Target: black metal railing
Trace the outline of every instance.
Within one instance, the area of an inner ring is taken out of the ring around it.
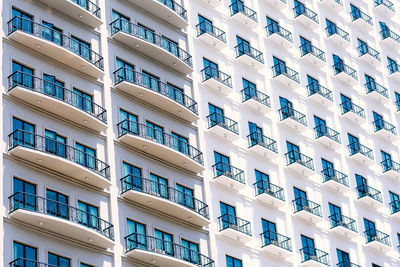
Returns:
[[[230,16],[232,16],[238,13],[242,13],[243,14],[247,17],[251,19],[256,22],[257,22],[257,12],[248,7],[244,5],[242,1],[236,1],[229,6],[230,12]]]
[[[210,258],[204,255],[197,251],[181,245],[159,238],[142,234],[136,233],[132,233],[125,237],[125,241],[126,253],[135,250],[141,250],[162,255],[171,257],[188,262],[192,263],[194,265],[202,267],[214,267],[214,261]]]
[[[358,76],[356,70],[345,64],[341,62],[339,62],[333,65],[334,73],[336,75],[343,72],[352,78],[356,80],[358,80]]]
[[[365,240],[366,238],[366,243],[369,243],[373,241],[376,241],[383,244],[391,247],[390,240],[390,236],[387,234],[378,230],[374,229],[370,229],[365,231],[364,230]]]
[[[340,133],[333,129],[325,125],[321,124],[315,127],[314,126],[315,139],[317,139],[325,136],[326,137],[340,144],[341,142],[340,137]]]
[[[378,119],[374,121],[373,122],[375,132],[382,130],[384,130],[394,135],[397,135],[397,131],[395,126],[392,124],[382,119]]]
[[[283,188],[269,182],[265,180],[261,180],[253,184],[255,191],[255,196],[261,195],[262,194],[266,194],[274,197],[282,201],[285,201],[284,193],[284,189]]]
[[[196,25],[197,38],[198,37],[203,34],[207,33],[225,43],[226,43],[226,33],[222,30],[215,26],[211,23],[207,21],[203,21]]]
[[[336,170],[333,168],[328,167],[321,171],[321,173],[323,177],[323,181],[326,182],[332,180],[337,182],[345,186],[349,187],[349,183],[348,176],[345,174],[341,172]]]
[[[180,90],[170,85],[152,77],[144,73],[138,72],[126,67],[121,67],[113,73],[114,77],[114,81],[115,85],[125,81],[148,89],[166,97],[183,106],[194,113],[194,114],[198,115],[198,105],[196,101],[185,94]]]
[[[306,5],[303,4],[297,4],[293,9],[295,18],[301,15],[303,15],[310,19],[316,23],[319,23],[318,18],[318,17],[317,13],[310,9],[304,6]]]
[[[363,56],[364,55],[368,54],[379,61],[381,61],[380,53],[378,51],[371,47],[365,44],[363,44],[357,47],[357,48],[359,52],[359,57]]]
[[[382,172],[384,173],[389,171],[392,170],[396,172],[400,173],[400,164],[391,159],[385,159],[380,163],[382,168]]]
[[[296,83],[300,83],[299,75],[298,72],[288,67],[284,64],[279,64],[279,63],[271,67],[273,72],[273,78],[283,75],[292,80],[296,82]]]
[[[225,214],[218,217],[219,227],[219,231],[222,231],[226,229],[232,229],[240,232],[250,236],[252,235],[250,222],[231,214]]]
[[[223,162],[218,162],[212,166],[213,170],[213,178],[215,179],[221,176],[225,176],[240,183],[245,184],[245,178],[244,171],[227,163]]]
[[[19,146],[35,150],[60,157],[83,166],[83,167],[87,168],[101,176],[106,179],[110,180],[110,167],[106,163],[87,153],[71,146],[67,145],[63,143],[50,138],[38,135],[34,133],[22,130],[16,130],[8,135],[9,151]]]
[[[231,133],[239,134],[238,123],[235,121],[221,114],[215,112],[207,116],[208,125],[208,129],[213,128],[211,127],[219,126],[227,130],[233,132]]]
[[[161,3],[173,11],[186,21],[188,21],[187,12],[185,8],[173,0],[156,0]]]
[[[356,188],[356,189],[358,193],[358,199],[365,197],[369,197],[379,202],[383,203],[381,191],[378,190],[372,187],[365,184],[363,184],[357,187]]]
[[[9,212],[10,214],[19,209],[25,210],[38,213],[57,217],[75,223],[82,225],[114,241],[114,228],[112,224],[92,214],[85,211],[54,200],[23,192],[18,192],[9,197]]]
[[[326,63],[325,52],[320,49],[309,43],[304,43],[299,47],[300,49],[301,55],[302,57],[308,54],[310,54]]]
[[[256,145],[259,145],[275,153],[277,153],[277,145],[276,141],[262,134],[257,132],[253,132],[247,136],[249,148]]]
[[[391,214],[394,214],[400,212],[400,200],[395,200],[389,203],[389,205],[391,210]]]
[[[25,258],[17,258],[9,263],[9,266],[12,267],[58,267],[56,266],[34,260]]]
[[[144,27],[130,22],[121,18],[119,18],[110,23],[111,29],[111,36],[119,32],[122,32],[135,37],[141,39],[154,45],[170,53],[176,57],[188,66],[192,67],[192,56],[187,52],[178,46],[178,44],[162,36],[157,34],[150,30]]]
[[[285,154],[286,161],[286,165],[288,166],[292,164],[297,163],[311,170],[315,170],[314,169],[313,159],[297,151],[293,150],[289,151]]]
[[[325,29],[327,33],[327,37],[329,37],[335,34],[336,34],[343,39],[348,42],[350,42],[350,38],[349,33],[344,30],[338,26],[336,25],[330,24],[330,25],[325,28]]]
[[[93,2],[89,0],[85,0],[73,1],[69,0],[72,2],[76,4],[86,10],[92,14],[94,14],[96,17],[101,18],[101,16],[100,7],[99,7]]]
[[[374,7],[376,7],[380,5],[383,5],[392,11],[395,12],[394,4],[391,1],[387,0],[375,0],[374,3]]]
[[[73,38],[69,36],[65,35],[58,31],[22,17],[17,16],[8,21],[8,35],[10,35],[16,31],[21,31],[36,37],[53,43],[71,52],[92,64],[102,70],[103,70],[103,57],[99,54],[92,50],[88,45],[84,44]]]
[[[355,264],[349,261],[341,261],[343,262],[339,262],[336,266],[337,267],[361,267],[361,265]]]
[[[106,124],[107,120],[106,110],[102,107],[93,102],[92,100],[85,97],[57,84],[35,76],[20,71],[16,71],[8,77],[8,91],[10,91],[16,87],[22,87],[31,91],[45,95],[68,104],[81,110]]]
[[[354,21],[358,19],[360,19],[371,25],[373,25],[372,17],[362,11],[358,9],[351,11],[350,14],[352,17],[352,21]]]
[[[264,64],[263,53],[249,45],[242,43],[241,43],[236,46],[235,45],[236,58],[237,58],[243,55],[246,55],[254,59],[263,64]]]
[[[293,43],[292,33],[286,29],[282,27],[276,23],[270,23],[264,28],[266,28],[267,36],[270,36],[276,33],[277,34],[285,39],[290,42]]]
[[[329,255],[328,253],[321,250],[317,249],[314,247],[310,247],[306,246],[308,247],[303,247],[300,251],[302,262],[305,262],[311,260],[318,262],[325,265],[330,266],[329,261]]]
[[[208,66],[201,70],[202,80],[202,82],[204,82],[212,78],[213,79],[223,84],[224,85],[229,87],[232,88],[232,80],[231,76],[211,66]]]
[[[288,237],[273,231],[272,231],[267,230],[260,234],[261,242],[261,248],[265,247],[269,245],[274,245],[276,246],[284,249],[291,252],[292,250],[291,239]]]
[[[386,98],[389,98],[388,89],[378,83],[374,81],[370,81],[366,83],[365,83],[364,87],[365,86],[367,90],[367,94],[368,94],[375,91],[381,95]]]
[[[346,112],[351,112],[359,116],[360,117],[365,119],[365,110],[361,107],[355,104],[350,101],[345,101],[340,104],[342,115],[348,113]]]
[[[319,217],[322,217],[322,210],[320,205],[312,201],[302,197],[300,197],[295,199],[291,202],[293,203],[294,213],[300,212],[301,211],[305,211],[315,215]]]
[[[391,30],[387,28],[384,29],[380,31],[382,41],[383,40],[384,40],[388,38],[390,38],[394,40],[395,41],[400,43],[400,35],[399,35]]]
[[[268,95],[251,87],[245,87],[241,92],[242,102],[252,99],[270,108],[271,107],[270,98]]]
[[[354,155],[358,153],[372,160],[374,160],[374,155],[372,149],[369,148],[363,145],[358,142],[354,142],[348,145],[349,153],[350,156]]]
[[[306,115],[288,106],[286,106],[278,110],[280,117],[280,121],[282,121],[288,118],[289,118],[305,126],[307,126],[307,124]]]
[[[127,119],[122,121],[117,124],[118,130],[118,139],[126,134],[131,134],[158,143],[174,150],[183,154],[192,160],[199,164],[203,165],[203,153],[199,150],[188,143],[170,134],[166,133],[162,130],[143,124],[137,122],[132,120]]]
[[[341,226],[356,233],[358,233],[356,220],[355,220],[340,213],[335,213],[329,216],[330,221],[331,229],[336,227]]]
[[[311,96],[315,94],[318,94],[330,101],[333,101],[333,95],[332,91],[316,82],[312,82],[306,86],[308,92],[308,96]]]
[[[122,194],[128,191],[132,190],[166,199],[172,202],[180,205],[184,207],[189,209],[205,218],[209,219],[209,209],[207,204],[194,197],[193,195],[190,195],[164,184],[159,183],[155,181],[141,177],[130,174],[120,179],[121,182]]]

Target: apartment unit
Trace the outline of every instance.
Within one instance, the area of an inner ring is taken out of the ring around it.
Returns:
[[[2,12],[1,67],[3,90],[1,95],[2,141],[2,216],[2,264],[12,266],[72,266],[243,267],[297,266],[382,267],[400,266],[400,160],[399,156],[400,70],[400,20],[396,14],[400,4],[386,0],[243,0],[3,0]]]

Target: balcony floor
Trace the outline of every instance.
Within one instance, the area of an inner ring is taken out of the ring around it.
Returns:
[[[248,66],[251,67],[257,71],[261,71],[264,69],[265,65],[261,62],[257,60],[246,54],[244,54],[236,58],[237,61],[242,63],[243,64]]]
[[[300,15],[296,17],[295,20],[301,23],[305,26],[311,29],[315,29],[319,27],[320,25],[311,19],[307,17],[304,15]]]
[[[300,264],[300,267],[326,267],[328,266],[324,264],[314,260],[310,260],[306,261]]]
[[[318,58],[310,53],[309,53],[301,57],[304,61],[305,61],[310,65],[319,69],[320,69],[326,66],[327,65],[326,61],[324,61]]]
[[[261,103],[251,98],[249,98],[249,99],[242,103],[244,105],[254,110],[255,111],[257,111],[266,116],[272,111],[272,109],[264,104]]]
[[[382,64],[382,62],[377,59],[369,54],[367,53],[363,55],[358,58],[365,63],[369,64],[373,66],[377,67],[377,66]]]
[[[376,101],[383,104],[388,104],[386,103],[390,102],[390,99],[375,91],[372,91],[366,95],[372,98]]]
[[[317,137],[316,141],[322,144],[327,147],[335,150],[340,148],[342,145],[342,144],[335,141],[331,139],[326,136],[322,136],[318,138]]]
[[[360,126],[366,122],[366,120],[367,119],[363,118],[355,113],[351,111],[349,111],[341,115],[343,117],[348,119],[352,121],[358,125]]]
[[[334,191],[342,193],[344,193],[350,190],[350,188],[349,187],[342,184],[332,179],[329,180],[323,183],[323,186],[327,187]]]
[[[375,162],[375,161],[366,156],[365,156],[360,153],[357,153],[349,157],[359,162],[360,163],[361,163],[370,167],[372,167],[372,166]]]
[[[364,204],[365,205],[373,209],[379,210],[384,207],[384,203],[378,201],[368,196],[364,196],[364,197],[358,199],[357,201]]]
[[[165,267],[192,267],[195,265],[191,263],[168,255],[164,253],[160,249],[160,253],[153,252],[140,249],[134,249],[126,253],[126,257],[127,256],[131,258],[139,260],[148,264],[153,265]]]
[[[223,2],[223,0],[203,0],[203,2],[205,2],[212,6],[212,7],[216,7],[221,5]]]
[[[303,210],[302,210],[292,214],[296,217],[304,221],[309,223],[316,224],[324,220],[323,218],[313,214],[307,211]]]
[[[380,252],[381,253],[385,254],[392,250],[392,247],[388,246],[377,241],[372,241],[364,245],[367,247]]]
[[[339,235],[343,237],[351,239],[355,238],[358,234],[358,233],[348,229],[346,227],[342,226],[337,226],[333,228],[332,227],[330,231]]]
[[[285,206],[286,204],[285,202],[281,200],[266,193],[262,193],[258,195],[257,194],[256,199],[261,201],[269,206],[271,206],[278,209],[281,207]]]
[[[270,40],[276,44],[281,46],[285,48],[289,48],[293,46],[294,44],[288,40],[276,33],[266,37],[268,38],[266,39]],[[279,1],[281,0],[276,0]]]
[[[265,246],[262,248],[261,249],[263,252],[285,259],[291,256],[292,256],[293,252],[289,251],[290,250],[285,249],[273,244],[268,244],[270,245]]]
[[[253,237],[239,231],[231,228],[227,228],[219,232],[220,235],[230,239],[232,240],[232,239],[243,244],[247,243],[253,239]]]
[[[341,72],[337,74],[333,77],[335,77],[341,81],[351,86],[354,86],[358,84],[358,80],[357,80],[353,78],[347,74],[343,72]]]
[[[238,134],[234,133],[231,131],[226,129],[221,126],[217,125],[214,126],[208,129],[209,132],[223,139],[227,140],[231,142],[238,140],[240,137]]]
[[[396,171],[392,170],[391,170],[384,172],[382,175],[387,177],[391,179],[394,179],[395,181],[399,181],[400,177],[400,173]]]
[[[227,47],[227,43],[224,42],[217,38],[206,32],[197,37],[198,40],[202,41],[207,44],[219,50],[223,49]]]
[[[399,50],[400,48],[400,42],[393,39],[389,37],[388,38],[384,38],[386,39],[379,41],[383,44],[388,47],[395,48],[393,49]]]
[[[233,92],[233,89],[230,87],[220,82],[213,78],[210,78],[203,82],[204,85],[214,90],[227,96],[228,95]]]
[[[315,171],[304,166],[299,163],[295,162],[285,167],[296,172],[308,178],[316,173],[315,172]]]
[[[344,48],[348,48],[350,46],[350,42],[347,41],[341,37],[337,34],[333,34],[328,37],[328,40],[330,40],[337,45]]]
[[[225,175],[221,175],[218,177],[213,179],[213,181],[225,187],[232,189],[236,191],[239,191],[245,188],[246,186],[246,184],[244,184],[229,177]]]
[[[261,145],[254,145],[250,147],[249,146],[248,150],[253,152],[263,157],[265,157],[265,159],[272,161],[278,157],[278,153],[276,153],[265,147]]]
[[[340,13],[344,11],[344,6],[337,3],[333,0],[324,0],[320,2],[321,4],[331,11],[334,11],[336,13]]]
[[[244,25],[248,27],[249,29],[254,30],[258,27],[258,23],[252,19],[243,14],[244,13],[239,12],[230,17],[232,18],[231,19],[236,21],[239,23]]]
[[[275,80],[283,85],[287,86],[293,89],[299,87],[300,85],[300,84],[293,80],[283,74],[281,74],[277,76],[272,79]]]
[[[391,143],[396,142],[398,139],[398,135],[395,135],[384,129],[381,129],[381,130],[374,132],[374,136],[375,135]]]

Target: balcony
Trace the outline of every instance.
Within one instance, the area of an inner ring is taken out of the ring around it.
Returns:
[[[291,239],[288,237],[273,231],[266,231],[260,234],[261,242],[261,247],[262,251],[266,252],[284,259],[290,257],[292,254],[292,248]]]
[[[271,110],[271,108],[270,97],[264,93],[255,89],[251,87],[246,87],[248,88],[244,88],[241,92],[241,95],[242,103],[252,109],[256,111],[260,112],[264,115],[267,115]]]
[[[224,186],[232,189],[236,191],[239,191],[246,187],[244,171],[231,165],[227,163],[222,162],[218,162],[212,166],[213,170],[213,177],[214,181]]]
[[[249,242],[252,238],[252,235],[250,222],[240,218],[234,215],[229,214],[225,214],[219,217],[218,216],[219,230],[220,234],[230,239],[232,239],[236,241],[241,243],[245,243]]]
[[[374,127],[374,133],[382,138],[391,142],[396,141],[394,140],[398,138],[397,135],[397,131],[396,127],[392,124],[382,119],[377,119],[379,120],[376,120],[372,123]]]
[[[150,265],[154,265],[166,267],[191,267],[195,266],[204,267],[214,266],[214,261],[210,258],[196,251],[172,242],[154,237],[137,233],[132,233],[124,238],[125,240],[126,252],[125,250],[126,256]]]
[[[363,164],[370,166],[375,163],[374,162],[374,155],[372,149],[369,148],[363,145],[358,142],[355,142],[348,145],[349,153],[349,157],[354,159]]]
[[[280,120],[283,124],[300,132],[304,132],[308,130],[306,117],[305,114],[301,113],[294,109],[286,106],[282,108],[278,111],[280,116]]]
[[[347,118],[352,121],[359,125],[365,122],[366,117],[365,116],[365,110],[361,107],[349,101],[347,101],[340,104],[341,111],[341,115],[346,118]]]
[[[310,9],[304,6],[304,4],[299,4],[301,5],[298,5],[293,8],[295,20],[301,23],[305,26],[312,29],[316,29],[319,25],[319,21],[317,13],[316,13]]]
[[[286,162],[286,167],[295,171],[305,176],[310,176],[314,174],[314,166],[313,159],[297,151],[293,150],[291,151],[290,151],[285,154]]]
[[[360,10],[353,10],[355,11],[350,12],[351,20],[353,25],[355,25],[355,26],[365,30],[368,32],[373,30],[373,22],[372,17],[365,13]]]
[[[69,238],[106,249],[114,246],[114,228],[112,224],[94,215],[87,212],[65,204],[60,202],[23,192],[19,192],[9,197],[9,217],[40,228],[49,233],[57,233]]]
[[[381,37],[381,42],[386,45],[393,48],[398,49],[400,49],[400,35],[388,29],[385,29],[380,31]]]
[[[111,184],[110,179],[110,169],[108,165],[102,161],[78,149],[52,139],[29,132],[21,130],[16,130],[8,135],[9,143],[8,154],[30,162],[36,165],[50,169],[64,175],[66,175],[82,182],[96,187],[101,189],[105,189]]]
[[[389,203],[389,204],[391,212],[391,216],[396,218],[399,219],[400,219],[400,200],[396,200]]]
[[[84,1],[62,0],[38,0],[66,15],[85,24],[90,27],[95,28],[102,24],[100,7],[99,7],[93,2],[88,0]]]
[[[253,132],[247,136],[248,144],[248,150],[253,152],[261,156],[271,160],[272,159],[276,158],[278,154],[277,145],[276,141],[262,134],[257,132]]]
[[[122,67],[113,73],[115,82],[114,87],[145,102],[157,107],[171,114],[181,118],[189,122],[193,122],[198,120],[198,106],[197,102],[185,94],[180,90],[166,83],[160,81],[140,72],[135,71],[128,68]]]
[[[313,247],[304,247],[300,250],[301,258],[301,262],[300,266],[309,267],[319,267],[330,266],[329,255],[328,253]]]
[[[391,17],[395,15],[395,9],[394,5],[391,1],[387,0],[375,0],[374,3],[374,7],[376,11],[383,15]]]
[[[204,21],[196,25],[196,33],[197,39],[202,41],[213,47],[214,47],[220,50],[226,47],[227,47],[226,34],[224,31],[218,28],[211,23],[206,21]]]
[[[371,230],[364,231],[364,234],[366,242],[366,246],[380,252],[385,254],[391,250],[392,249],[391,244],[390,236],[387,234],[378,230],[374,229],[369,229]]]
[[[284,10],[287,6],[287,1],[285,0],[268,0],[267,2],[272,6],[276,8],[278,10]]]
[[[391,178],[397,181],[400,177],[400,164],[390,159],[386,159],[388,160],[384,160],[380,163],[382,168],[382,174],[387,177]]]
[[[111,38],[151,58],[168,67],[185,75],[187,75],[193,72],[192,59],[191,55],[181,48],[175,43],[166,38],[151,31],[144,27],[129,22],[129,21],[120,18],[110,23],[111,29]],[[146,2],[156,2],[159,0],[150,0]]]
[[[231,76],[213,67],[209,66],[204,68],[201,72],[202,79],[202,83],[208,87],[217,91],[225,95],[226,95],[230,94],[233,90],[232,89],[232,80]]]
[[[324,52],[318,48],[313,45],[308,43],[305,43],[299,47],[301,55],[301,58],[305,60],[312,65],[317,67],[320,68],[327,64],[326,63],[325,52]]]
[[[358,201],[365,204],[366,205],[372,207],[370,208],[378,209],[384,206],[384,203],[383,203],[381,191],[367,185],[364,184],[359,186],[355,189],[357,190]]]
[[[89,99],[82,96],[68,89],[46,80],[22,72],[16,71],[8,77],[8,94],[34,106],[38,108],[59,116],[82,126],[98,132],[101,132],[107,128],[107,121],[106,110]]]
[[[221,114],[215,112],[207,116],[208,126],[208,130],[212,133],[222,138],[232,142],[240,138],[239,133],[238,127],[238,123],[235,121]]]
[[[248,45],[241,43],[236,46],[235,49],[236,56],[236,60],[244,64],[257,69],[258,70],[263,68],[264,67],[264,63],[263,54],[262,52]]]
[[[324,107],[328,107],[333,105],[333,95],[332,91],[316,82],[312,82],[314,83],[309,84],[306,86],[308,93],[308,97],[317,103],[318,103],[324,106]]]
[[[356,264],[349,261],[344,261],[340,262],[335,266],[340,267],[363,267],[360,265]]]
[[[330,223],[330,227],[331,231],[343,237],[349,238],[351,239],[358,235],[357,224],[355,220],[349,217],[343,215],[339,213],[336,213],[329,216]]]
[[[350,37],[348,32],[339,27],[335,25],[331,25],[325,28],[327,35],[328,40],[330,40],[339,46],[350,46]]]
[[[315,224],[322,221],[323,220],[322,215],[322,209],[320,205],[312,201],[305,198],[300,197],[292,201],[294,210],[294,215],[299,218],[307,222],[311,222],[311,223]]]
[[[188,20],[187,13],[186,9],[173,0],[148,0],[144,1],[140,0],[128,0],[128,1],[141,8],[147,11],[157,17],[167,22],[180,29],[185,28],[188,24]]]
[[[332,10],[333,10],[338,13],[342,12],[344,9],[344,8],[343,4],[341,0],[320,0],[320,3],[326,7],[327,9]]]
[[[398,83],[400,80],[400,65],[399,65],[396,63],[391,63],[393,64],[389,64],[387,67],[389,71],[389,77],[394,78]]]
[[[41,267],[57,267],[49,264],[37,261],[24,258],[18,258],[9,263],[9,266],[12,267],[30,266]]]
[[[330,148],[336,149],[340,147],[341,146],[340,133],[333,129],[325,125],[321,124],[314,128],[315,140]]]
[[[357,49],[359,53],[359,58],[365,62],[374,66],[376,66],[381,63],[381,57],[379,52],[373,48],[367,45],[360,45]]]
[[[278,45],[279,45],[285,48],[289,48],[293,46],[293,42],[292,33],[284,28],[275,23],[271,23],[265,27],[267,34],[267,38]]]
[[[365,86],[367,95],[371,96],[373,99],[379,102],[385,102],[389,100],[389,98],[388,89],[381,85],[376,82],[368,82],[363,86]]]
[[[97,53],[88,47],[83,45],[74,39],[55,30],[21,17],[15,17],[8,22],[8,38],[11,40],[21,44],[51,59],[97,79],[104,75],[103,68],[103,58]]]
[[[334,72],[334,76],[338,78],[341,81],[351,86],[355,86],[358,82],[358,76],[356,70],[347,65],[339,62],[333,65]]]
[[[250,8],[246,6],[240,1],[236,1],[229,6],[231,18],[242,24],[246,25],[247,26],[251,29],[255,29],[258,25],[257,13],[253,10]]]
[[[321,171],[321,172],[323,179],[323,185],[328,187],[335,191],[343,193],[349,190],[349,180],[347,175],[337,170],[328,167]]]
[[[279,208],[285,205],[285,202],[284,189],[267,181],[263,180],[261,180],[253,184],[255,192],[255,197],[259,200],[268,205],[277,208]]]
[[[132,175],[127,175],[121,179],[122,197],[137,203],[144,207],[148,207],[167,214],[182,221],[200,226],[201,227],[208,225],[210,223],[209,218],[209,210],[208,205],[191,195],[185,193],[176,189],[152,180]]]
[[[283,84],[293,88],[300,86],[300,81],[298,72],[290,68],[283,64],[277,64],[272,67],[273,79]]]
[[[188,143],[181,140],[161,130],[139,123],[135,121],[126,119],[117,124],[118,130],[118,140],[121,142],[139,150],[145,153],[156,157],[194,173],[198,173],[204,170],[203,161],[203,153]]]

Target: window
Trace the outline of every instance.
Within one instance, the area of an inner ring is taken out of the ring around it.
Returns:
[[[331,203],[329,203],[330,218],[332,227],[335,227],[339,225],[342,221],[342,217],[341,208],[338,206]]]
[[[135,66],[122,60],[117,58],[116,61],[116,67],[115,78],[115,82],[118,83],[125,80],[133,83],[136,81],[135,72],[134,73]]]
[[[14,265],[19,266],[34,266],[37,264],[32,262],[38,261],[37,260],[37,249],[33,247],[14,241],[13,244],[13,260],[15,260],[20,259],[17,264]]]
[[[92,113],[93,113],[93,97],[90,95],[76,88],[74,88],[73,91],[73,105],[78,108],[87,112]]]
[[[65,158],[67,154],[67,148],[66,144],[67,140],[66,138],[53,131],[47,130],[46,128],[45,133],[45,148],[46,152]]]
[[[54,24],[44,21],[42,21],[42,38],[43,38],[58,45],[63,45],[63,33],[62,35],[63,30],[55,26],[54,25]]]
[[[392,214],[400,211],[400,196],[397,194],[390,191],[389,190],[390,202],[390,203]]]
[[[296,0],[294,0],[294,4],[295,16],[296,17],[300,15],[305,13],[305,5],[302,3]]]
[[[368,47],[367,43],[359,39],[357,39],[358,45],[359,55],[361,56],[367,53],[368,53]]]
[[[244,98],[243,101],[245,101],[252,98],[256,97],[257,99],[257,88],[255,83],[251,82],[246,79],[242,78],[243,88],[243,94]]]
[[[199,14],[198,16],[199,24],[198,28],[199,30],[198,35],[200,35],[204,33],[212,33],[214,32],[213,25],[212,21]]]
[[[267,21],[267,27],[268,35],[271,35],[275,33],[279,32],[279,23],[271,18],[270,17],[266,17]]]
[[[157,92],[159,92],[160,88],[160,79],[159,77],[152,74],[143,70],[142,73],[142,80],[143,86]]]
[[[337,28],[336,24],[331,21],[327,19],[326,18],[326,22],[328,37],[332,35],[337,33]]]
[[[183,105],[185,105],[186,99],[185,101],[184,95],[184,91],[183,89],[176,86],[170,83],[167,83],[168,97]]]
[[[155,43],[155,31],[147,27],[142,24],[138,23],[138,33],[136,34],[140,35],[138,36],[145,40],[152,43]]]
[[[310,96],[311,95],[320,91],[319,81],[316,79],[308,75],[307,74],[308,86],[310,92]]]
[[[230,161],[229,157],[214,151],[215,169],[215,176],[217,177],[221,175],[228,175],[229,177],[232,176],[231,170]]]
[[[392,160],[391,155],[381,150],[381,154],[382,160],[381,165],[382,163],[383,171],[385,172],[389,170],[393,167],[393,163]]]
[[[245,54],[249,54],[250,52],[250,42],[238,36],[236,36],[237,44],[237,53],[236,55],[237,57],[242,55]]]
[[[342,103],[341,102],[342,110],[343,114],[348,112],[354,109],[352,107],[352,102],[351,98],[348,97],[342,94],[340,94],[341,99]]]
[[[348,133],[348,137],[349,145],[350,155],[352,155],[358,153],[360,150],[360,144],[359,139],[351,134]]]
[[[121,14],[120,13],[113,10],[112,11],[112,33],[115,33],[121,30],[124,32],[128,33],[132,32],[130,30],[130,18]]]
[[[13,86],[17,86],[17,85],[26,87],[27,88],[34,88],[34,78],[33,73],[34,75],[34,69],[13,61],[12,64],[12,74],[13,74],[12,78]]]
[[[373,112],[373,116],[374,120],[373,122],[375,129],[375,131],[378,131],[384,128],[384,123],[383,116],[379,114],[374,111]]]
[[[136,190],[142,191],[143,190],[143,186],[142,171],[141,169],[128,163],[124,162],[122,163],[123,181],[122,186],[124,192],[131,189]]]
[[[221,202],[220,203],[220,208],[221,216],[219,224],[220,222],[220,227],[221,231],[223,229],[229,228],[232,226],[237,226],[238,222],[237,223],[236,211],[235,207],[225,203]]]
[[[273,57],[273,61],[274,65],[273,67],[274,73],[274,77],[275,77],[281,74],[287,74],[287,72],[286,63],[282,60],[276,57]]]
[[[367,243],[375,240],[376,238],[376,232],[375,223],[365,218],[364,219],[365,235],[366,235]]]
[[[48,95],[56,98],[62,100],[64,100],[65,91],[64,86],[64,82],[61,81],[54,76],[53,75],[43,74],[43,85],[44,93]]]
[[[277,225],[273,222],[263,219],[261,219],[263,232],[263,245],[268,245],[272,243],[272,241],[278,241],[276,226]]]
[[[20,208],[31,210],[36,210],[36,185],[18,178],[14,177],[13,180],[13,190],[14,196],[13,200],[14,210]]]
[[[13,28],[18,29],[19,29],[25,32],[32,33],[33,31],[33,16],[20,10],[13,8],[12,7],[13,27]]]
[[[265,192],[269,193],[267,192],[269,191],[271,186],[270,183],[269,175],[258,170],[255,170],[256,184],[257,195]]]
[[[76,150],[75,151],[76,155],[75,155],[77,163],[82,165],[91,169],[95,169],[96,171],[96,151],[93,149],[86,146],[82,144],[76,143],[75,146]]]
[[[95,266],[84,263],[81,262],[80,265],[80,267],[93,267]]]
[[[178,203],[187,207],[191,209],[194,209],[195,207],[194,198],[194,194],[192,189],[179,184],[176,184],[177,194],[178,199]]]
[[[358,194],[358,198],[360,198],[366,196],[368,193],[368,186],[367,179],[364,177],[358,174],[355,174],[356,181]]]
[[[181,244],[183,248],[183,259],[194,264],[200,264],[199,245],[196,243],[183,239],[181,240]]]
[[[159,143],[164,144],[164,128],[152,122],[148,121],[146,121],[147,134],[147,138],[148,137],[152,139],[156,142]]]
[[[215,63],[205,58],[203,58],[203,62],[204,68],[202,72],[203,76],[203,81],[207,80],[211,78],[219,78],[219,72],[218,65]]]
[[[312,48],[311,41],[310,41],[307,39],[301,36],[300,37],[300,42],[301,46],[300,47],[302,55],[305,55],[312,52]]]
[[[48,263],[49,265],[53,265],[59,267],[70,267],[70,259],[54,254],[49,252],[48,255]]]
[[[161,41],[162,47],[169,52],[177,57],[179,57],[179,46],[177,42],[170,39],[165,36],[162,36]]]
[[[304,191],[295,187],[293,188],[294,190],[295,206],[295,210],[298,211],[300,211],[304,209],[304,207],[308,207],[308,204],[307,193]]]
[[[128,233],[127,244],[128,248],[136,248],[146,249],[146,241],[147,243],[146,236],[146,227],[144,224],[128,219],[127,220],[127,235]]]
[[[227,267],[242,267],[242,261],[239,259],[226,255],[226,259]]]
[[[126,133],[138,134],[138,116],[124,110],[120,109],[120,123],[119,125],[120,135],[124,135]]]
[[[322,158],[321,157],[322,169],[323,169],[322,173],[324,177],[324,180],[327,181],[331,179],[336,176],[335,175],[334,164],[331,162]]]
[[[81,201],[78,201],[78,210],[79,208],[78,215],[78,219],[79,223],[89,228],[99,229],[99,219],[98,208],[94,206]]]
[[[46,206],[47,214],[58,217],[68,219],[69,217],[69,212],[68,205],[69,197],[59,192],[53,190],[47,189],[46,192]]]
[[[91,60],[91,44],[80,39],[76,37],[72,36],[70,41],[71,43],[71,51],[76,54],[88,60]]]
[[[351,5],[350,3],[351,13],[353,20],[355,20],[361,17],[361,13],[360,9],[352,4]]]
[[[14,117],[13,118],[13,135],[12,133],[13,141],[13,146],[21,145],[24,146],[31,147],[35,147],[35,127],[34,125]]]
[[[188,138],[187,138],[176,133],[172,132],[171,134],[172,138],[172,148],[184,154],[188,155],[189,153],[189,146],[188,142],[189,142]]]
[[[392,74],[399,71],[399,67],[396,61],[388,57],[387,57],[389,72],[389,74]]]
[[[316,256],[316,251],[313,239],[308,237],[304,235],[301,235],[302,250],[303,256],[303,261],[306,261],[311,259]]]
[[[336,249],[337,252],[338,264],[337,266],[340,267],[346,267],[352,265],[350,262],[350,258],[349,253],[343,251],[339,249]]]
[[[223,109],[209,103],[208,105],[209,109],[209,127],[213,127],[213,126],[222,124],[222,126],[225,122],[224,111]]]
[[[296,145],[292,143],[287,141],[286,143],[287,147],[287,154],[288,164],[291,164],[296,162],[300,160],[300,150],[299,146]]]
[[[154,230],[156,241],[156,249],[157,249],[168,255],[174,255],[174,251],[173,236],[170,234],[160,230],[156,229]]]
[[[168,181],[167,179],[152,173],[150,174],[151,186],[151,192],[156,194],[158,196],[168,199],[169,197],[169,192]]]
[[[397,111],[400,111],[400,94],[396,92],[395,91],[395,96],[396,102],[395,102],[397,107]]]
[[[366,83],[365,85],[368,90],[368,93],[376,90],[376,83],[374,78],[366,74],[365,75],[365,79]]]
[[[334,54],[332,54],[334,66],[333,65],[334,69],[335,75],[344,71],[344,63],[342,59],[338,56]]]
[[[327,130],[326,121],[317,116],[314,115],[315,129],[316,137],[318,138],[326,135],[327,134]]]

